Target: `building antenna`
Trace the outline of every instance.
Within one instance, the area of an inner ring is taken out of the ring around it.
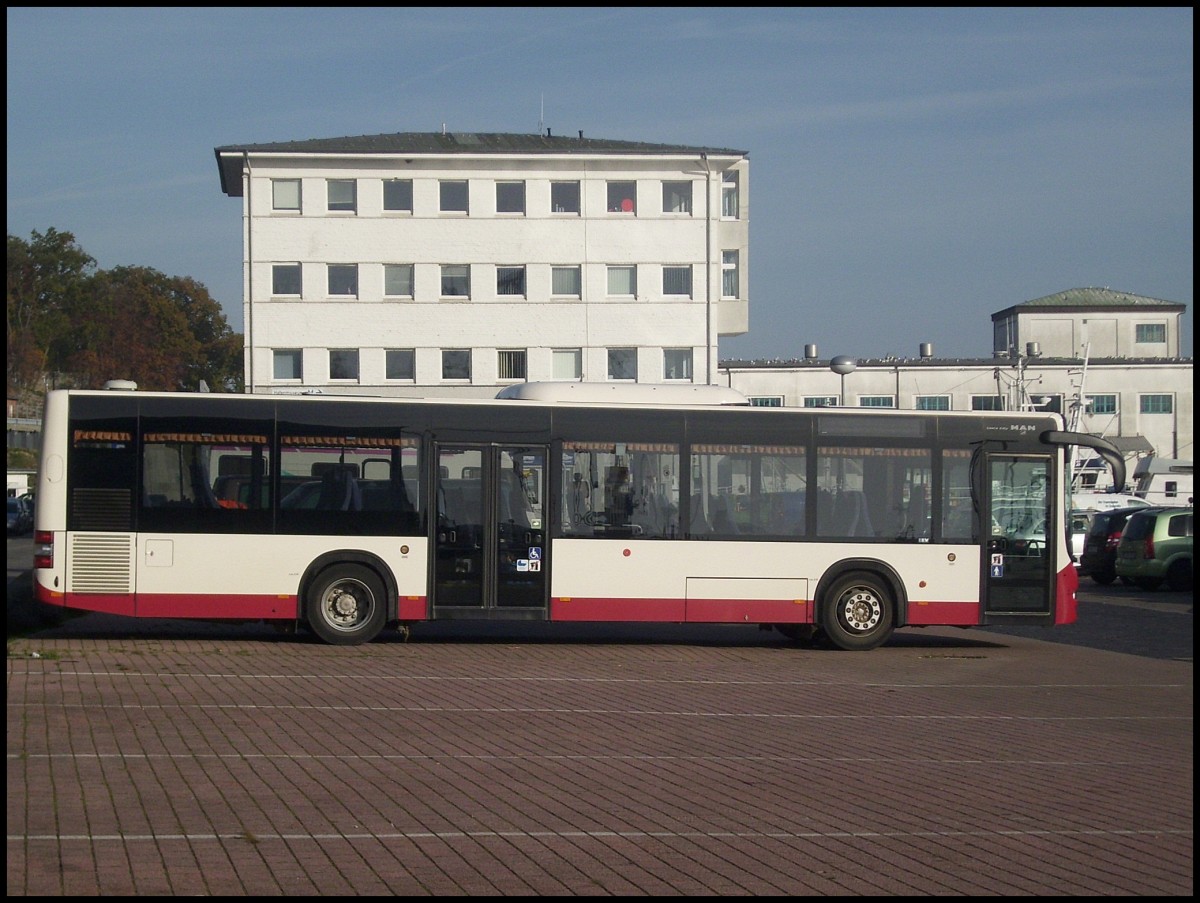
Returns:
[[[540,135],[544,133],[544,92],[542,92],[541,96],[538,129],[538,134]]]

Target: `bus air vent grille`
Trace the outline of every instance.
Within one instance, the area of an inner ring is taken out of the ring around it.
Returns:
[[[131,528],[131,492],[126,489],[100,489],[89,488],[75,490],[72,497],[72,522],[69,528],[77,530],[122,530]]]
[[[67,572],[69,593],[130,593],[133,589],[133,537],[129,534],[77,534],[72,536]]]

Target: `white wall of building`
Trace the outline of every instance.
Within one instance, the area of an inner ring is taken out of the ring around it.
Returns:
[[[528,157],[440,155],[413,158],[252,154],[243,176],[245,325],[248,382],[251,392],[305,391],[411,395],[444,388],[486,396],[511,381],[498,378],[498,351],[526,350],[527,380],[549,380],[554,349],[580,349],[584,380],[608,380],[608,348],[637,348],[638,382],[664,381],[664,349],[691,350],[693,383],[715,380],[718,335],[736,335],[748,328],[748,163],[744,157],[675,154]],[[442,180],[467,180],[470,209],[466,214],[441,212],[439,189]],[[390,264],[413,265],[412,298],[385,297],[383,268]],[[448,348],[471,348],[471,379],[443,381],[440,354]],[[360,374],[353,381],[329,380],[329,349],[358,349]],[[470,299],[441,297],[442,265],[470,266]],[[383,179],[412,179],[412,212],[384,211]],[[330,265],[356,264],[359,289],[354,297],[330,295],[326,283]],[[561,213],[551,210],[551,183],[576,180],[582,187],[579,213]],[[302,208],[297,212],[273,210],[272,186],[275,179],[300,179]],[[525,186],[525,213],[497,213],[496,186],[498,181],[522,181]],[[384,367],[386,349],[414,349],[415,379],[387,380]],[[357,208],[350,212],[330,211],[327,204],[329,179],[355,180]],[[300,264],[302,295],[278,297],[271,290],[275,265]],[[578,297],[555,296],[550,289],[554,266],[580,266],[582,289]],[[277,349],[300,349],[304,376],[299,380],[275,380],[272,365]],[[690,182],[693,202],[689,213],[664,212],[663,182]],[[614,213],[608,209],[608,182],[635,182],[636,213]],[[737,169],[740,210],[736,219],[721,218],[722,170]],[[497,266],[525,266],[526,291],[523,297],[497,293]],[[617,297],[608,292],[609,266],[636,266],[636,293]],[[722,251],[738,251],[738,296],[722,299]],[[691,296],[664,294],[663,267],[689,267]]]

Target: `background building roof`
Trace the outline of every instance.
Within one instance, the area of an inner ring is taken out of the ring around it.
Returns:
[[[1022,302],[992,314],[992,321],[1001,320],[1020,312],[1078,312],[1082,309],[1091,310],[1129,311],[1155,309],[1166,312],[1183,312],[1187,305],[1103,288],[1074,288],[1043,297]]]
[[[451,155],[470,156],[493,155],[624,155],[697,156],[701,154],[732,157],[748,157],[748,152],[734,149],[586,138],[581,131],[574,137],[552,135],[548,129],[546,133],[411,132],[251,144],[228,145],[215,148],[223,191],[232,196],[241,196],[240,159],[241,154],[362,155]]]

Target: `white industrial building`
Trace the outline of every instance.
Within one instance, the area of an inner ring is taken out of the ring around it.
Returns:
[[[925,345],[912,356],[857,360],[845,354],[822,358],[814,345],[805,346],[803,358],[789,361],[725,361],[720,364],[720,381],[749,397],[754,404],[815,407],[837,405],[937,410],[1049,410],[1061,413],[1074,428],[1112,439],[1131,460],[1142,457],[1193,458],[1193,363],[1179,357],[1183,305],[1099,288],[1073,289],[1015,305],[992,315],[994,342],[991,358],[952,359],[936,358],[932,345]]]
[[[788,361],[717,361],[718,337],[744,334],[749,328],[749,158],[744,151],[534,134],[442,133],[395,134],[218,147],[215,152],[224,193],[242,199],[244,304],[247,392],[412,396],[451,393],[490,397],[507,384],[532,381],[721,383],[764,405],[842,405],[961,410],[1036,408],[1059,411],[1077,428],[1111,438],[1132,457],[1192,457],[1192,361],[1180,358],[1183,305],[1104,289],[1072,289],[994,313],[991,357],[940,360],[927,345],[908,358],[823,358],[809,345]]]

